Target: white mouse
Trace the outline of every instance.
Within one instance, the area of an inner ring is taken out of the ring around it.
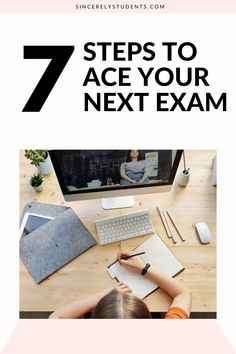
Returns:
[[[211,240],[211,234],[209,228],[207,224],[203,222],[198,222],[200,223],[195,224],[195,228],[199,237],[200,241],[202,244],[206,244],[210,242]]]

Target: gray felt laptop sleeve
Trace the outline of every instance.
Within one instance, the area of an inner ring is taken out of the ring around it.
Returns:
[[[54,217],[55,218],[43,225],[28,235],[21,238],[20,243],[20,255],[21,259],[24,263],[36,282],[39,283],[60,268],[95,244],[97,244],[95,240],[71,208],[41,203],[28,203],[24,209],[21,220],[26,212],[36,213],[36,214]]]

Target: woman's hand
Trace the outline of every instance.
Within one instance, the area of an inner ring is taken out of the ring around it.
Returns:
[[[132,290],[127,284],[121,283],[117,283],[119,284],[114,287],[110,287],[107,289],[97,294],[98,297],[98,301],[99,300],[103,297],[110,293],[113,289],[117,289],[118,291],[131,293],[132,291]]]
[[[141,259],[137,256],[128,259],[124,259],[125,257],[133,255],[132,254],[132,252],[122,251],[117,254],[117,259],[121,265],[124,265],[129,267],[139,272],[144,268],[144,264]]]
[[[132,289],[126,284],[124,283],[120,283],[114,288],[121,292],[126,293],[132,293]]]

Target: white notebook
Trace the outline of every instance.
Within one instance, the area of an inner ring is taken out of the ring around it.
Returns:
[[[159,271],[168,275],[173,276],[184,270],[184,268],[174,255],[160,238],[158,235],[154,235],[135,249],[135,253],[144,252],[146,253],[138,257],[145,263],[143,264],[149,263]],[[112,278],[116,278],[120,282],[127,284],[132,289],[132,293],[136,296],[142,299],[159,287],[158,286],[140,274],[127,267],[120,265],[118,261],[108,267],[108,272]]]

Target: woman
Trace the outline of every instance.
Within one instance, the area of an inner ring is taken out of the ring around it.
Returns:
[[[122,179],[120,180],[120,184],[123,185],[140,184],[149,182],[148,175],[148,171],[147,164],[146,160],[142,160],[140,154],[139,150],[129,150],[127,154],[126,161],[121,164],[120,169],[120,175]]]
[[[49,318],[59,319],[68,318],[80,318],[88,312],[92,311],[92,318],[118,318],[122,319],[135,318],[151,318],[151,314],[146,305],[143,301],[132,295],[132,290],[126,285],[120,282],[117,287],[102,292],[83,300],[79,300],[64,306],[51,314]],[[171,296],[172,300],[170,308],[165,316],[168,319],[185,319],[189,318],[191,306],[191,294],[187,287],[179,281],[162,273],[150,266],[144,276],[148,279],[160,286],[161,289]],[[141,273],[145,266],[139,257],[133,257],[127,260],[122,258],[132,254],[129,252],[121,252],[117,255],[117,259],[123,267],[130,267],[137,272]]]

